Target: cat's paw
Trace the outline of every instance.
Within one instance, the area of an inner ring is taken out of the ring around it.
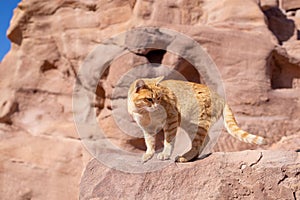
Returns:
[[[150,154],[144,153],[142,157],[142,162],[144,163],[151,159],[152,158],[154,154]]]
[[[182,156],[178,156],[175,158],[175,162],[180,162],[181,163],[188,162],[188,158],[187,160],[186,158]]]
[[[157,157],[159,160],[166,160],[170,159],[170,155],[162,152],[158,154]]]

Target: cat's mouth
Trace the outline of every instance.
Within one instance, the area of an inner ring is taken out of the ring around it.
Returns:
[[[145,110],[149,112],[153,112],[157,110],[158,110],[159,106],[157,105],[153,105],[150,107],[145,107]]]
[[[149,112],[153,112],[157,110],[157,108],[151,107],[146,107],[145,109]]]

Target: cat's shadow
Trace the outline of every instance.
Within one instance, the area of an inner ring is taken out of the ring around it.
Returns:
[[[212,153],[209,153],[205,154],[199,157],[193,158],[193,159],[189,161],[184,163],[180,163],[180,164],[191,163],[189,162],[194,162],[205,159],[205,158],[209,157]],[[180,162],[175,162],[178,163]]]

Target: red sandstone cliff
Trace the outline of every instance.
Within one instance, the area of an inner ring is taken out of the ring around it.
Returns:
[[[269,164],[265,158],[255,168],[246,163],[246,175],[242,173],[239,164],[252,157],[246,152],[234,153],[217,153],[205,160],[177,167],[171,166],[151,176],[147,175],[131,176],[106,168],[92,161],[88,165],[81,187],[81,197],[101,199],[104,186],[109,188],[103,196],[108,197],[119,192],[129,197],[144,198],[157,192],[157,198],[173,197],[181,198],[180,189],[176,190],[176,181],[182,180],[181,173],[186,176],[186,192],[190,192],[190,197],[201,197],[201,191],[198,184],[205,184],[209,191],[222,195],[227,199],[233,198],[242,199],[244,194],[248,199],[258,198],[261,194],[267,199],[286,198],[287,199],[300,198],[299,173],[299,153],[294,152],[300,149],[300,6],[299,0],[243,0],[223,0],[219,1],[199,0],[167,1],[119,0],[113,1],[91,0],[55,0],[51,1],[27,0],[20,3],[16,9],[7,34],[12,43],[12,48],[0,64],[0,199],[78,199],[81,174],[91,157],[83,147],[76,132],[72,114],[72,90],[79,67],[88,53],[102,41],[114,35],[135,27],[150,26],[171,28],[190,36],[202,45],[210,55],[218,67],[226,89],[227,101],[231,105],[242,128],[251,132],[268,138],[269,144],[262,147],[267,158],[275,155],[282,158],[271,160]],[[123,148],[138,150],[142,144],[138,139],[128,143],[129,136],[124,135],[115,125],[111,115],[110,101],[112,90],[121,75],[136,65],[159,60],[164,64],[171,65],[190,80],[197,81],[200,76],[194,74],[193,68],[189,63],[170,54],[159,51],[141,54],[132,53],[123,56],[113,62],[105,77],[101,79],[97,92],[99,113],[98,119],[108,133],[108,137]],[[258,148],[258,147],[241,143],[224,133],[215,147],[215,151],[235,151]],[[210,173],[220,170],[220,164],[225,177],[231,177],[229,182],[214,175],[212,180],[203,175],[204,180],[193,182],[198,178],[188,175],[193,172],[197,176],[201,170],[212,168]],[[160,196],[159,193],[169,187],[163,180],[151,188],[158,176],[174,177],[173,189]],[[134,188],[142,187],[130,194],[122,188],[120,179],[131,179]],[[93,175],[104,178],[97,187],[90,182],[93,177],[89,172],[94,165],[96,171]],[[262,182],[249,187],[256,179]],[[211,189],[216,180],[219,184],[217,188]],[[219,199],[217,195],[212,195],[211,199]],[[224,159],[224,155],[233,159]],[[268,176],[260,179],[264,173]],[[204,197],[211,197],[206,192]],[[253,179],[246,177],[254,175]],[[260,151],[253,151],[253,155]],[[107,177],[113,177],[112,181]]]

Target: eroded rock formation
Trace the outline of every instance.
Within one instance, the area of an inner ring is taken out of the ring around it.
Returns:
[[[149,26],[170,28],[190,36],[202,45],[210,55],[218,67],[224,83],[227,99],[236,114],[237,119],[242,128],[251,132],[268,138],[270,144],[260,147],[241,143],[224,133],[215,147],[215,151],[235,151],[259,148],[276,150],[281,149],[294,151],[299,149],[300,127],[300,35],[300,8],[298,0],[247,0],[243,1],[233,0],[210,1],[206,0],[165,1],[121,0],[112,1],[92,0],[69,0],[51,1],[27,0],[20,3],[16,9],[7,34],[12,43],[12,48],[0,64],[0,161],[0,199],[78,199],[81,174],[90,157],[82,145],[73,121],[72,102],[72,91],[79,67],[88,53],[104,40],[118,33],[137,27]],[[274,161],[275,169],[270,169],[269,162],[259,162],[259,167],[246,167],[243,173],[239,166],[248,157],[241,153],[216,153],[206,161],[202,160],[186,165],[171,166],[164,172],[175,177],[192,172],[197,174],[200,170],[221,166],[226,177],[231,177],[229,182],[215,176],[219,184],[219,194],[229,197],[247,195],[265,195],[270,198],[287,194],[288,198],[299,197],[299,186],[292,186],[295,180],[299,180],[299,172],[282,163],[290,161],[287,157]],[[114,61],[99,82],[96,101],[99,122],[106,131],[107,137],[123,148],[138,152],[144,149],[143,141],[123,134],[111,116],[112,108],[110,104],[113,90],[117,82],[124,73],[136,66],[147,63],[156,62],[169,65],[183,74],[190,81],[201,81],[201,74],[196,74],[192,66],[186,61],[167,52],[154,50],[126,54]],[[103,170],[107,173],[100,176],[113,176],[117,182],[124,174],[99,166],[94,160],[88,166],[82,187],[87,187],[90,167],[95,165],[97,170]],[[187,176],[187,184],[200,183],[191,191],[196,191],[207,177],[203,175],[202,181],[195,176]],[[99,196],[101,187],[81,189],[87,195]],[[145,190],[153,191],[150,187],[154,181],[148,174],[142,186]],[[261,181],[254,187],[242,187],[238,180],[246,181]],[[272,155],[280,157],[282,152],[267,152],[265,158]],[[224,157],[239,157],[229,162],[226,168]],[[294,179],[287,179],[279,166],[286,166],[286,176]],[[290,165],[299,168],[299,160],[295,159]],[[244,174],[255,174],[256,179],[247,179]],[[147,197],[147,193],[134,193],[139,197]],[[158,188],[163,189],[168,186],[161,183]],[[280,184],[286,185],[282,189],[277,184],[281,178]],[[232,187],[235,192],[231,193],[227,189]],[[113,183],[107,180],[108,185],[113,187]],[[300,153],[285,153],[296,156]],[[96,190],[93,194],[87,191]],[[143,179],[141,174],[137,179]],[[263,174],[268,175],[260,179]],[[214,191],[212,187],[207,191]],[[191,197],[198,195],[191,193]]]

